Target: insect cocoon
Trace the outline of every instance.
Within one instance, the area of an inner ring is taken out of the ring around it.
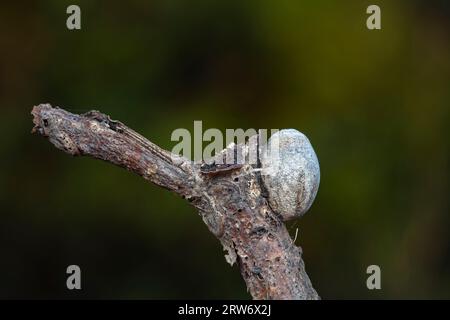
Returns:
[[[261,153],[260,157],[262,170],[262,179],[268,192],[268,200],[270,205],[273,210],[281,215],[285,221],[300,217],[309,209],[313,202],[317,193],[320,181],[320,171],[318,159],[307,137],[300,132],[294,129],[285,129],[279,131],[272,135],[267,144],[261,148]]]

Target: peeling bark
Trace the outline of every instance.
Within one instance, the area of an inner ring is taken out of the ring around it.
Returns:
[[[231,265],[237,263],[250,293],[254,299],[319,299],[305,270],[301,248],[294,244],[280,216],[271,209],[265,196],[265,192],[257,166],[247,164],[216,168],[212,165],[198,164],[160,148],[120,122],[112,120],[107,116],[97,111],[91,111],[82,115],[73,114],[59,108],[54,108],[48,104],[40,104],[32,109],[34,127],[32,131],[46,137],[56,147],[74,156],[91,156],[114,164],[136,173],[150,182],[179,194],[198,210],[204,222],[212,233],[218,238],[227,252],[226,259]],[[246,150],[245,146],[238,146]]]

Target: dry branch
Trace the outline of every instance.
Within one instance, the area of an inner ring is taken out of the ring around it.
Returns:
[[[254,165],[233,166],[229,170],[213,172],[202,170],[202,166],[182,157],[174,155],[160,148],[120,122],[111,120],[108,116],[94,110],[82,115],[76,115],[59,108],[54,108],[47,104],[41,104],[33,108],[32,112],[34,125],[33,132],[48,138],[50,142],[58,148],[74,156],[89,156],[107,161],[136,173],[145,179],[174,192],[186,199],[198,210],[208,228],[220,241],[227,252],[226,259],[231,265],[237,262],[248,289],[254,299],[320,299],[306,274],[300,248],[294,244],[280,216],[271,209],[264,194],[264,189],[259,174]]]

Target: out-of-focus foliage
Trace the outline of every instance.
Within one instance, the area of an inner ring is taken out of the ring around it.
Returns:
[[[52,147],[45,139],[30,135],[32,106],[46,101],[80,113],[95,108],[119,119],[165,148],[172,149],[171,132],[177,128],[193,129],[193,120],[203,120],[204,128],[295,128],[308,135],[320,159],[322,175],[321,184],[315,203],[305,217],[289,226],[292,235],[297,227],[309,275],[322,298],[450,298],[449,168],[450,46],[450,7],[447,1],[376,1],[382,10],[382,31],[368,31],[366,25],[368,1],[207,1],[50,1],[4,2],[0,5],[0,107],[2,124],[0,170],[0,298],[42,298],[73,297],[96,298],[249,298],[237,268],[226,265],[219,242],[210,234],[194,210],[181,199],[125,171],[96,160],[70,157]],[[65,267],[77,263],[82,269],[82,292],[69,292],[65,287]],[[82,11],[82,31],[66,30],[66,6],[79,3]],[[382,291],[366,290],[366,267],[377,263],[382,269]]]

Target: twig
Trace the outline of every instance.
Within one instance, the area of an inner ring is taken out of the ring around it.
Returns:
[[[196,207],[208,228],[220,241],[227,252],[226,259],[231,265],[237,262],[248,289],[254,299],[320,299],[306,274],[300,248],[295,245],[279,215],[272,211],[262,191],[258,169],[248,164],[215,174],[209,174],[202,171],[199,164],[195,164],[189,160],[172,154],[160,148],[120,122],[112,120],[107,116],[97,111],[91,111],[82,115],[76,115],[59,108],[54,108],[47,104],[40,104],[32,109],[34,127],[32,131],[48,138],[54,146],[74,156],[89,156],[103,160],[125,168],[162,187],[177,193]]]

